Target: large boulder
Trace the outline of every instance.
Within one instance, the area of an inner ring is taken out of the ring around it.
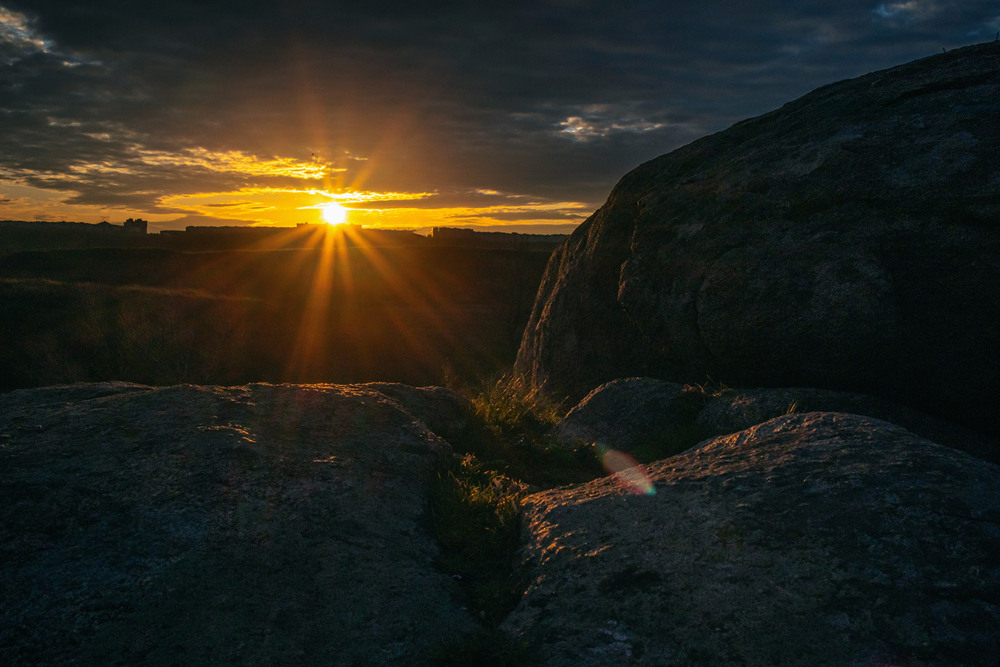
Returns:
[[[522,563],[528,591],[502,628],[532,646],[539,665],[581,665],[994,665],[1000,644],[1000,467],[930,442],[885,421],[842,413],[815,412],[783,416],[746,430],[706,442],[698,448],[648,466],[649,485],[636,485],[634,471],[571,487],[537,493],[524,500],[527,532]]]
[[[581,443],[593,443],[599,446],[617,450],[646,459],[645,453],[656,454],[672,436],[693,422],[701,406],[700,398],[680,385],[651,378],[623,378],[602,385],[591,392],[556,424],[551,434],[561,444],[571,446]]]
[[[387,385],[331,386],[150,387],[113,383],[15,391],[0,398],[0,664],[23,664],[419,664],[439,645],[477,628],[452,577],[434,568],[439,552],[427,513],[427,482],[450,461],[451,446],[427,428],[421,418],[458,429],[462,402],[447,391]]]
[[[738,124],[640,166],[622,179],[604,204],[552,255],[518,354],[516,370],[555,395],[577,400],[601,382],[640,374],[678,382],[704,382],[706,377],[735,386],[809,386],[876,393],[952,416],[994,426],[1000,423],[994,400],[1000,387],[1000,303],[996,288],[1000,281],[1000,161],[995,156],[1000,136],[1000,44],[987,44],[960,49],[819,89],[775,111]]]

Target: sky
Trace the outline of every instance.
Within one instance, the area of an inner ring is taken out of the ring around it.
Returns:
[[[347,209],[347,222],[374,227],[420,229],[441,226],[543,233],[566,233],[600,207],[619,178],[637,165],[746,118],[765,113],[818,87],[956,47],[993,40],[1000,31],[1000,4],[993,0],[819,1],[517,0],[490,3],[407,0],[241,2],[98,0],[0,0],[0,219],[99,222],[144,218],[152,231],[198,225],[289,225],[320,222],[324,206],[333,202]]]

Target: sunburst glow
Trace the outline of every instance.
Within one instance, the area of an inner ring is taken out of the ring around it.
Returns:
[[[321,206],[322,215],[324,222],[332,226],[336,226],[346,222],[348,212],[346,208],[336,203],[329,203]]]

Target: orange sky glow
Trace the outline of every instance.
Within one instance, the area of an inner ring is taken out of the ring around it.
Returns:
[[[260,158],[237,151],[211,152],[202,148],[175,154],[138,149],[136,162],[123,165],[108,161],[75,165],[70,174],[60,175],[69,188],[75,180],[84,181],[97,173],[126,176],[144,168],[181,168],[258,182],[276,178],[293,184],[281,186],[254,185],[226,191],[190,191],[159,196],[156,203],[164,212],[140,208],[72,203],[72,191],[33,187],[22,178],[0,181],[0,195],[4,200],[3,214],[6,219],[66,220],[83,222],[118,221],[134,216],[150,221],[150,232],[178,227],[169,223],[181,216],[197,216],[203,224],[265,226],[294,226],[301,223],[325,223],[324,208],[333,203],[346,209],[346,222],[367,227],[416,230],[437,226],[487,226],[492,228],[529,225],[544,233],[547,227],[560,227],[559,232],[584,220],[596,207],[595,202],[549,201],[484,189],[456,193],[368,191],[359,184],[344,185],[343,170],[314,160],[304,161],[283,157]]]

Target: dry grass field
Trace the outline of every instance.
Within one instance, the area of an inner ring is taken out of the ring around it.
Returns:
[[[354,245],[277,250],[181,251],[158,249],[83,249],[19,252],[0,258],[0,390],[81,381],[122,380],[153,384],[196,383],[398,381],[418,385],[440,383],[447,378],[461,382],[487,376],[511,364],[548,255],[547,251],[420,246],[368,247]]]

